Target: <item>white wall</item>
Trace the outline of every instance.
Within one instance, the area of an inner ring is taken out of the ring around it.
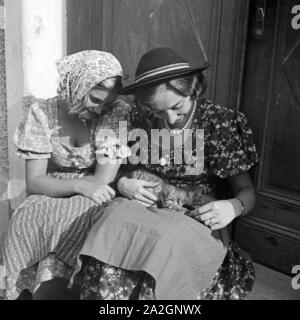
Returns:
[[[54,61],[66,54],[66,5],[65,0],[5,0],[5,18],[6,22],[5,33],[6,66],[7,88],[8,129],[9,149],[9,177],[7,197],[13,210],[24,198],[24,161],[16,157],[15,153],[15,149],[11,142],[16,126],[22,117],[22,108],[21,101],[24,96],[32,94],[40,98],[47,98],[55,95],[57,86],[57,76]]]
[[[22,42],[23,46],[22,53],[24,92],[33,94],[38,97],[47,98],[56,95],[57,83],[57,75],[54,62],[65,53],[65,4],[64,0],[22,0]]]

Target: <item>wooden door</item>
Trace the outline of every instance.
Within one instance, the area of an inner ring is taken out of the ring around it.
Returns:
[[[238,221],[235,232],[235,238],[252,256],[258,262],[286,273],[291,273],[293,265],[300,265],[300,29],[294,28],[296,24],[291,22],[295,16],[293,9],[300,1],[290,0],[251,1],[249,31],[245,69],[245,77],[242,100],[242,110],[246,113],[253,128],[260,155],[260,164],[256,174],[257,206],[252,214]],[[265,12],[264,21],[261,20],[261,12]]]
[[[158,46],[168,46],[179,52],[195,66],[201,65],[205,60],[199,45],[200,38],[209,61],[210,67],[207,72],[208,78],[208,84],[207,97],[214,101],[232,108],[238,108],[240,88],[243,70],[240,66],[243,62],[249,0],[228,0],[92,0],[67,0],[67,50],[69,54],[81,50],[88,49],[109,50],[120,60],[125,72],[129,75],[128,84],[134,81],[134,73],[139,59],[144,52]]]

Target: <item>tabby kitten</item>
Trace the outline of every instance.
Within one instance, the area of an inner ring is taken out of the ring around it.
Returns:
[[[162,178],[144,169],[135,169],[129,173],[129,178],[137,179],[141,180],[145,180],[149,182],[155,182],[159,184],[156,187],[150,188],[152,192],[158,198],[157,205],[158,208],[166,208],[171,209],[183,214],[188,215],[193,210],[207,203],[216,200],[211,196],[202,194],[202,190],[190,190],[176,187],[170,184]]]

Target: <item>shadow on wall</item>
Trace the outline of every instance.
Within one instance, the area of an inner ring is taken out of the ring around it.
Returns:
[[[5,201],[0,201],[0,236],[5,231],[8,226],[9,218],[10,209],[9,202],[8,200],[3,200]]]

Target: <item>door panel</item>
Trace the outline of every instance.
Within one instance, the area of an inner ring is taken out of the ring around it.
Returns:
[[[300,165],[300,103],[299,95],[300,81],[300,32],[293,29],[291,23],[292,18],[291,9],[298,1],[267,1],[265,21],[265,29],[261,38],[253,37],[256,21],[256,1],[252,1],[250,11],[250,19],[247,58],[242,109],[248,115],[253,127],[260,154],[260,164],[256,174],[256,183],[258,202],[253,214],[239,221],[236,227],[236,240],[252,255],[255,260],[289,274],[293,266],[300,263]]]

